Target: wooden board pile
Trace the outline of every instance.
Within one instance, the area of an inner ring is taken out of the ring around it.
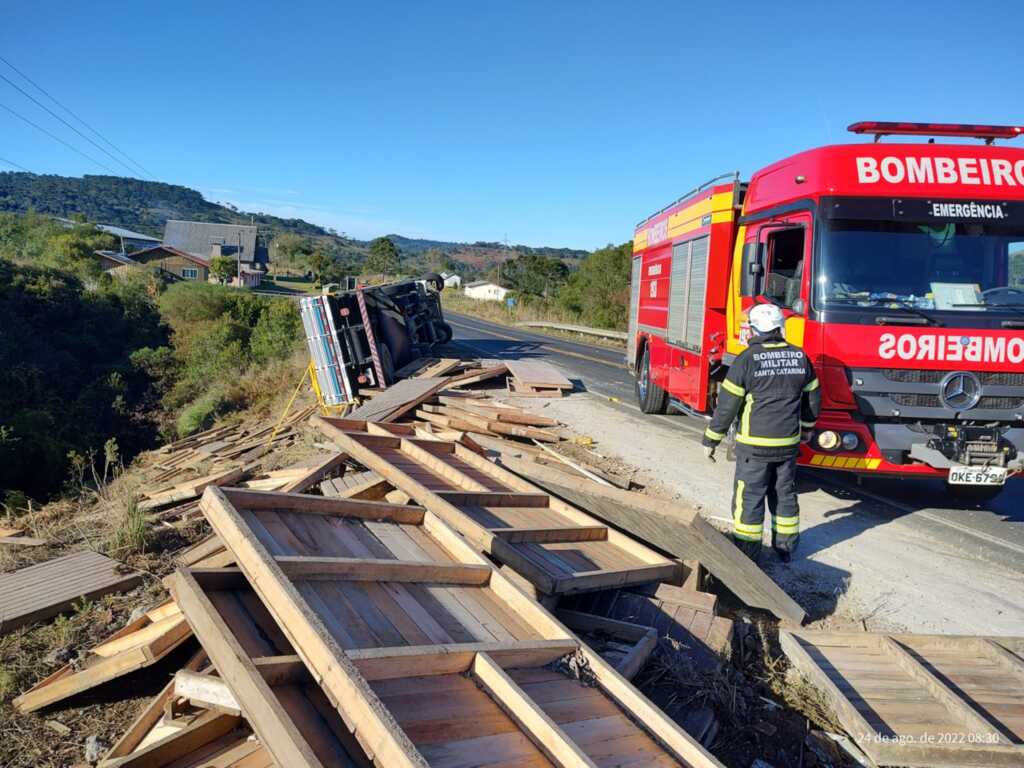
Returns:
[[[183,566],[168,580],[175,601],[209,657],[196,656],[143,712],[103,763],[118,766],[471,766],[493,765],[556,766],[640,765],[663,766],[719,766],[718,762],[542,606],[524,594],[443,519],[424,507],[291,494],[210,487],[204,493],[200,508],[236,565],[229,567]],[[642,629],[637,645],[649,635]]]
[[[140,508],[147,511],[164,510],[162,517],[178,517],[195,510],[195,501],[208,486],[237,485],[251,476],[261,464],[261,459],[269,453],[289,445],[299,436],[299,429],[316,409],[312,407],[296,411],[279,426],[273,423],[225,425],[182,439],[144,456],[142,472],[143,484]]]
[[[547,446],[561,439],[560,424],[465,388],[513,373],[515,364],[426,360],[406,382],[376,394],[363,406],[372,419],[311,417],[308,424],[331,448],[286,468],[263,471],[254,464],[294,441],[303,425],[296,417],[270,440],[272,428],[223,427],[172,447],[150,465],[155,501],[178,487],[202,498],[185,502],[214,532],[178,555],[178,570],[164,581],[172,597],[26,691],[15,702],[22,711],[35,711],[102,685],[126,685],[134,671],[176,658],[185,662],[101,762],[109,766],[379,766],[717,766],[716,759],[629,683],[653,652],[686,653],[696,668],[713,668],[730,652],[733,622],[718,615],[716,597],[698,590],[704,568],[745,602],[798,625],[804,611],[695,511],[613,486],[595,470],[562,459]],[[993,742],[939,752],[881,746],[869,755],[907,765],[1020,765],[1024,640],[882,638],[789,631],[782,634],[783,647],[803,674],[824,690],[858,741],[918,734],[924,723],[960,735],[988,733]],[[203,483],[215,472],[245,471]]]
[[[510,375],[508,382],[509,392],[518,396],[535,397],[561,397],[567,392],[572,391],[573,385],[556,367],[544,361],[528,360],[507,361]]]

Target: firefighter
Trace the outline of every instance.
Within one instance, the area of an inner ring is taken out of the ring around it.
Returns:
[[[799,541],[799,514],[796,487],[796,462],[800,443],[809,438],[820,409],[820,389],[814,368],[802,349],[788,343],[783,337],[784,317],[779,307],[772,304],[758,304],[749,311],[749,321],[756,334],[749,342],[749,347],[736,357],[720,387],[717,406],[703,439],[705,456],[713,462],[716,449],[734,421],[739,418],[735,440],[736,468],[732,507],[735,543],[755,562],[760,556],[766,501],[772,513],[772,546],[783,562],[788,562]]]

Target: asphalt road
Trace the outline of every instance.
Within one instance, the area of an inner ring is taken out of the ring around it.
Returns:
[[[902,518],[942,540],[951,542],[967,556],[993,561],[1024,574],[1024,479],[1010,480],[1006,488],[995,500],[973,507],[952,499],[942,481],[864,477],[860,482],[849,473],[808,470],[804,473],[825,488],[833,487],[848,500],[851,494],[865,501],[865,514],[877,515],[883,520]],[[572,379],[577,380],[577,387],[608,398],[610,407],[637,410],[632,376],[625,367],[623,350],[574,342],[448,312],[446,318],[454,328],[456,342],[481,356],[501,359],[522,357],[546,359],[557,365]],[[699,441],[705,424],[698,418],[681,414],[648,417],[670,422],[686,438]]]

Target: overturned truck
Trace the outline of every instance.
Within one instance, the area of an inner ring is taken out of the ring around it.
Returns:
[[[440,300],[444,282],[438,275],[430,274],[421,279],[409,279],[377,286],[358,286],[352,290],[304,298],[300,304],[315,381],[324,405],[337,406],[353,402],[360,387],[385,387],[394,382],[396,370],[423,355],[435,345],[448,342],[452,336],[452,327],[444,321]]]

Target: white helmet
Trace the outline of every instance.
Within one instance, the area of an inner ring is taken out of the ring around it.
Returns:
[[[785,322],[785,318],[780,308],[773,304],[764,303],[753,306],[748,314],[751,326],[759,333],[764,334],[776,329],[783,329]]]

